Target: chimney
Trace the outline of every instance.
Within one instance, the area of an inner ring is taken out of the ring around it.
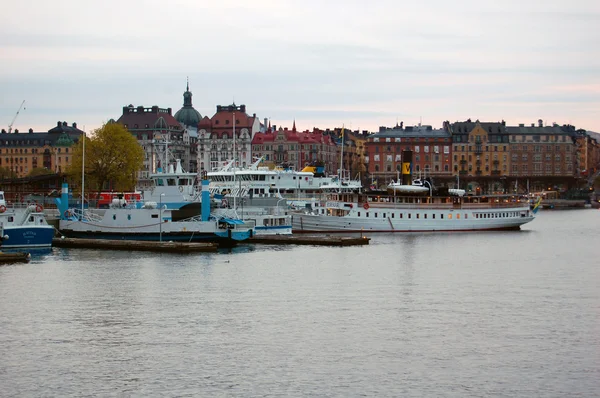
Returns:
[[[31,133],[33,133],[33,129],[31,127],[28,132]]]
[[[531,127],[535,127],[535,123],[531,123]]]
[[[543,120],[541,119],[538,120],[538,125],[539,127],[543,127]]]
[[[268,119],[266,118],[264,118],[264,120],[265,132],[268,128]]]
[[[59,120],[57,123],[57,127],[61,127],[61,123]]]
[[[67,127],[68,125],[66,121],[63,121],[63,125],[62,123],[63,127]]]
[[[73,122],[72,126],[73,128],[77,128],[77,123],[75,122]]]

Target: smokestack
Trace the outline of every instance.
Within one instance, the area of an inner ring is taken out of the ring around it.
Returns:
[[[402,185],[412,185],[412,151],[408,150],[402,152]]]

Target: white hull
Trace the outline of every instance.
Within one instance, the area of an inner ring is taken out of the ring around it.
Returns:
[[[522,225],[533,220],[534,217],[527,206],[523,207],[474,209],[423,209],[381,208],[358,211],[354,210],[343,216],[336,216],[324,214],[317,215],[308,213],[294,213],[292,223],[294,233],[311,232],[414,232],[441,231],[464,231],[518,229]],[[365,217],[368,211],[370,217]]]

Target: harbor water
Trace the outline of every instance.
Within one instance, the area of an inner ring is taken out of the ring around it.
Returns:
[[[536,220],[517,231],[503,232],[392,234],[372,235],[370,246],[341,248],[335,247],[247,245],[219,253],[167,254],[53,248],[50,252],[35,253],[30,263],[0,266],[0,396],[271,396],[353,397],[358,396],[423,397],[600,397],[600,210],[540,211]]]

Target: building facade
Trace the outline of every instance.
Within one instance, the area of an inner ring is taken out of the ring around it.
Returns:
[[[210,118],[205,116],[198,124],[198,149],[197,162],[199,171],[209,171],[221,167],[229,161],[236,159],[236,164],[244,168],[252,163],[252,153],[251,142],[255,134],[260,131],[260,122],[255,113],[251,116],[246,113],[246,106],[233,104],[228,106],[217,105],[216,113]]]
[[[370,178],[374,183],[380,187],[398,179],[402,164],[402,151],[409,150],[413,152],[412,172],[414,177],[434,177],[439,182],[445,182],[452,179],[451,161],[452,157],[452,145],[450,132],[444,129],[435,129],[430,126],[409,126],[405,127],[401,124],[391,128],[381,127],[378,133],[369,136],[366,143],[366,153],[365,160]]]
[[[515,181],[518,177],[521,181],[516,181],[515,186],[519,192],[530,191],[541,191],[545,189],[552,189],[565,190],[575,186],[579,175],[578,157],[575,132],[568,128],[557,125],[549,126],[543,126],[541,119],[537,125],[533,123],[529,126],[523,125],[506,127],[510,140],[511,168],[510,174]]]
[[[185,140],[185,128],[173,117],[171,108],[160,108],[156,106],[149,107],[128,105],[122,108],[123,113],[116,122],[122,124],[138,141],[145,153],[143,168],[138,177],[138,184],[141,189],[149,185],[149,173],[156,172],[156,167],[164,167],[168,165],[161,165],[159,161],[161,157],[159,151],[164,151],[164,146],[157,143],[167,141],[172,156],[169,162],[173,162],[177,159],[181,159],[184,170],[190,170],[190,142]]]
[[[270,167],[281,166],[286,166],[297,170],[301,170],[307,165],[312,163],[319,162],[324,164],[326,174],[336,174],[339,167],[339,148],[335,141],[330,134],[318,129],[308,130],[302,132],[296,131],[295,122],[291,130],[287,128],[271,129],[264,133],[260,133],[255,135],[252,141],[252,152],[255,157],[264,157],[264,163]]]
[[[8,133],[4,129],[0,134],[0,167],[5,168],[10,172],[9,176],[15,178],[27,177],[35,169],[44,169],[49,173],[63,174],[72,161],[73,148],[84,132],[77,128],[76,122],[69,126],[66,122],[59,121],[55,127],[45,132],[35,132],[31,129],[25,133],[16,130],[12,133]]]

